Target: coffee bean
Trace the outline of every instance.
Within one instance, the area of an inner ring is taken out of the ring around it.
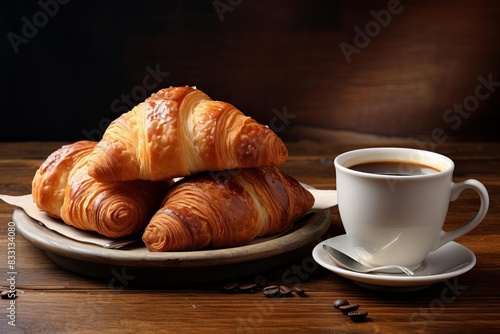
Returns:
[[[269,286],[268,286],[263,289],[263,292],[266,297],[271,298],[280,297],[281,293],[280,292],[280,287],[277,285],[271,285]]]
[[[304,290],[298,287],[293,287],[292,289],[297,295],[301,297],[305,297],[307,296]]]
[[[333,306],[341,311],[344,315],[348,315],[351,320],[355,322],[361,322],[365,320],[368,314],[368,312],[367,311],[359,310],[359,304],[350,304],[347,300],[343,299],[338,299],[334,301]]]
[[[280,295],[280,296],[285,297],[290,297],[292,294],[292,289],[289,287],[285,285],[280,285],[279,289]]]
[[[1,299],[13,299],[17,298],[17,295],[15,289],[14,291],[10,290],[4,290],[6,291],[2,291],[0,294]]]
[[[238,285],[238,290],[242,292],[253,292],[257,285],[256,283],[243,283]]]
[[[231,282],[229,283],[228,283],[222,287],[223,291],[228,292],[236,292],[238,291],[239,283],[237,282]]]
[[[350,312],[355,311],[359,309],[359,305],[357,304],[351,304],[347,305],[343,305],[338,307],[338,309],[344,313],[344,314],[348,314]]]
[[[339,309],[340,306],[349,305],[349,302],[347,300],[343,299],[339,299],[335,300],[333,304],[334,308]]]
[[[351,320],[355,322],[360,322],[364,321],[367,317],[368,313],[367,311],[363,311],[357,310],[358,311],[354,311],[348,312],[348,315]]]

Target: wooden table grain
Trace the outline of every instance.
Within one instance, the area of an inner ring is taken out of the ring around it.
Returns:
[[[267,298],[260,292],[240,294],[230,294],[220,291],[225,282],[169,287],[165,286],[144,287],[126,286],[95,280],[69,272],[55,264],[39,249],[27,241],[20,234],[15,234],[15,285],[19,295],[14,304],[8,299],[0,299],[0,333],[291,333],[495,333],[500,326],[499,252],[500,240],[500,143],[474,142],[447,142],[438,144],[413,141],[382,141],[363,143],[340,142],[329,144],[309,142],[287,143],[291,156],[281,168],[301,181],[321,189],[335,189],[335,176],[332,161],[339,153],[355,148],[385,145],[426,148],[449,156],[456,162],[455,181],[473,177],[484,183],[490,194],[490,210],[480,226],[457,241],[475,253],[478,262],[472,270],[460,276],[417,292],[405,293],[391,293],[366,290],[346,279],[324,269],[313,262],[310,250],[301,257],[260,274],[271,282],[280,283],[286,275],[294,275],[296,284],[307,293],[307,297]],[[31,191],[31,180],[37,168],[48,155],[63,144],[59,142],[24,142],[20,143],[0,143],[0,194],[24,195]],[[13,207],[0,202],[0,288],[7,291],[12,282],[9,267],[9,223],[12,218]],[[479,200],[473,191],[466,191],[459,199],[451,204],[446,224],[451,229],[469,220],[477,209]],[[360,323],[353,322],[331,306],[340,297],[361,305],[369,314],[367,321]],[[337,209],[333,208],[331,228],[321,238],[325,239],[344,233]],[[239,279],[242,283],[253,281],[253,276]]]

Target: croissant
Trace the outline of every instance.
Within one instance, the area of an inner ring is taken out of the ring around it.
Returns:
[[[290,227],[292,223],[310,210],[314,202],[313,196],[294,179],[283,173],[275,166],[258,168],[242,169],[219,172],[205,172],[181,180],[167,193],[161,208],[152,218],[145,231],[142,239],[150,251],[169,251],[194,250],[208,247],[219,248],[243,245],[257,237],[271,235],[284,231]]]
[[[170,181],[156,182],[138,180],[129,182],[101,183],[90,177],[87,170],[87,160],[97,143],[89,141],[79,141],[72,144],[63,146],[48,157],[36,172],[32,184],[32,191],[33,199],[38,208],[53,217],[62,219],[66,224],[71,225],[80,229],[94,231],[111,238],[120,238],[143,230],[151,217],[158,208],[171,183]]]
[[[170,87],[159,91],[151,96],[128,112],[121,115],[108,126],[101,140],[90,157],[88,171],[91,176],[102,182],[122,181],[138,179],[149,180],[163,180],[190,175],[197,172],[278,165],[286,160],[288,153],[284,144],[273,131],[245,115],[231,104],[213,100],[201,91],[191,87]]]

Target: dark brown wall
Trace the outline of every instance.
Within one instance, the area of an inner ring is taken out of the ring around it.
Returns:
[[[245,113],[271,126],[286,140],[308,138],[326,141],[339,131],[438,140],[498,140],[500,93],[500,3],[496,1],[329,1],[181,0],[129,2],[124,1],[92,2],[71,2],[59,5],[58,12],[25,44],[20,44],[16,54],[8,38],[4,39],[8,62],[4,61],[5,79],[2,99],[6,113],[1,139],[68,139],[97,138],[110,120],[157,89],[173,85],[195,85],[213,98],[233,103]],[[23,15],[31,20],[40,7],[34,3],[11,4],[3,11],[5,32],[21,33]],[[156,79],[147,77],[156,70]]]

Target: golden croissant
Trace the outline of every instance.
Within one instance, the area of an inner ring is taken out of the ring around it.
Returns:
[[[310,210],[314,202],[313,196],[294,179],[280,171],[276,166],[258,168],[240,169],[221,172],[205,172],[184,179],[175,184],[167,194],[161,208],[152,218],[143,235],[143,240],[150,251],[169,251],[192,250],[204,248],[219,248],[243,245],[260,236],[268,236],[284,231],[290,227],[292,223]]]
[[[156,182],[138,180],[129,182],[101,183],[90,177],[87,170],[87,161],[97,142],[85,141],[80,141],[62,147],[49,156],[36,172],[32,184],[32,191],[33,199],[39,209],[53,217],[60,218],[67,224],[85,230],[95,231],[107,237],[118,238],[133,234],[143,230],[161,203],[162,199],[171,183],[170,181]]]
[[[273,131],[244,114],[229,103],[214,101],[201,91],[191,87],[171,87],[159,91],[151,96],[128,112],[123,114],[111,123],[89,159],[89,174],[99,181],[106,182],[140,179],[147,180],[165,180],[197,173],[197,172],[278,165],[286,160],[288,153],[284,144]]]

